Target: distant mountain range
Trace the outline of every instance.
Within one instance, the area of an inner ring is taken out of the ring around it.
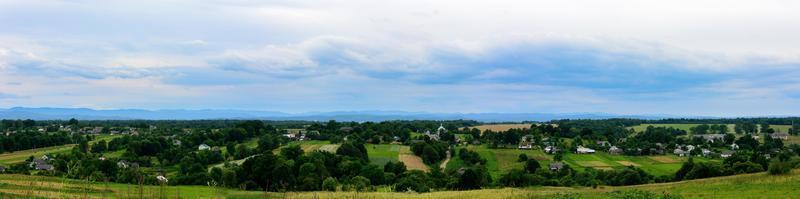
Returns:
[[[473,113],[441,113],[419,112],[387,111],[353,111],[300,113],[296,114],[271,111],[225,110],[185,110],[181,109],[171,110],[152,110],[130,109],[99,110],[84,108],[34,108],[16,107],[7,109],[0,109],[0,119],[64,120],[75,118],[81,120],[130,120],[134,119],[157,120],[188,120],[211,119],[250,119],[273,120],[296,120],[319,121],[335,120],[340,121],[375,121],[398,120],[454,120],[461,119],[488,122],[548,121],[556,119],[597,119],[620,118],[653,119],[674,118],[687,116],[655,115],[623,115],[603,113]]]

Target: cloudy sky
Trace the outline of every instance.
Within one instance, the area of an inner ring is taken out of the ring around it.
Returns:
[[[800,2],[787,0],[734,1],[729,0],[623,1],[591,1],[575,0],[547,1],[422,1],[410,0],[388,1],[249,1],[245,0],[83,1],[0,0],[0,107],[82,107],[102,109],[132,108],[149,109],[238,109],[295,112],[321,111],[388,110],[441,112],[543,112],[547,113],[590,112],[726,116],[798,115],[800,108]]]

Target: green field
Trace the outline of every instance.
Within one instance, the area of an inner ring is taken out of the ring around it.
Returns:
[[[398,160],[399,152],[401,145],[379,144],[367,144],[365,147],[367,148],[368,156],[371,163],[382,166],[389,162],[396,162],[400,160]]]
[[[19,163],[26,161],[30,156],[41,157],[41,155],[62,153],[70,151],[76,144],[68,144],[64,145],[48,147],[32,149],[0,154],[0,165],[7,165]],[[109,141],[117,137],[121,137],[121,135],[107,135],[98,135],[95,140],[91,141],[90,145],[95,143],[101,140]]]
[[[587,168],[602,169],[620,169],[630,165],[641,169],[655,176],[668,175],[672,175],[679,169],[686,158],[672,155],[652,156],[634,156],[612,155],[603,152],[599,152],[594,154],[564,154],[563,161],[575,169],[581,171]],[[495,180],[513,168],[522,169],[525,163],[517,161],[520,154],[524,153],[530,158],[537,159],[544,169],[552,160],[552,155],[545,154],[542,150],[495,149],[491,149],[484,145],[479,146],[471,145],[465,148],[475,151],[482,157],[487,160],[486,167]],[[464,163],[455,155],[447,165],[446,170],[450,170],[460,168]],[[695,161],[720,161],[696,157]]]
[[[563,160],[573,168],[577,170],[582,170],[589,167],[597,169],[620,169],[629,166],[638,167],[652,175],[656,176],[669,175],[673,175],[679,169],[686,158],[671,155],[657,156],[633,156],[611,155],[603,152],[599,152],[594,154],[568,154],[564,156]],[[708,161],[708,160],[701,158],[694,158],[698,161]]]
[[[475,198],[552,198],[559,195],[568,195],[572,198],[613,198],[609,192],[631,190],[643,190],[658,194],[668,193],[674,195],[679,195],[685,198],[792,198],[800,194],[800,170],[794,170],[790,174],[774,176],[761,173],[712,178],[678,182],[616,187],[602,186],[595,189],[586,187],[541,187],[488,189],[468,191],[444,191],[418,194],[413,193],[373,192],[362,193],[348,192],[299,192],[277,193],[215,188],[207,186],[141,186],[112,183],[89,182],[51,177],[0,174],[0,198],[30,198],[34,195],[38,198],[187,198],[342,198],[406,198],[411,199],[434,198],[456,199]]]

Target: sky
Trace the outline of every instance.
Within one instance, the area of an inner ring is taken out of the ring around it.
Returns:
[[[800,2],[787,0],[733,1],[729,0],[541,1],[388,0],[374,1],[307,1],[193,0],[83,1],[0,0],[0,107],[75,107],[101,109],[231,109],[290,112],[384,110],[453,113],[558,113],[599,112],[621,114],[659,114],[721,116],[725,117],[795,115],[800,114],[800,35]]]

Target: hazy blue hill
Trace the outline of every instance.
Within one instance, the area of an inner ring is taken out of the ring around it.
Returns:
[[[563,114],[543,113],[441,113],[419,112],[387,111],[348,111],[326,112],[313,112],[292,114],[272,111],[230,110],[214,110],[210,109],[198,110],[169,109],[165,110],[120,109],[106,110],[99,110],[84,108],[34,108],[17,107],[8,109],[0,109],[0,118],[9,119],[63,120],[73,118],[87,120],[115,120],[138,119],[165,120],[173,119],[178,120],[211,119],[253,119],[276,120],[306,120],[325,121],[329,120],[348,121],[375,121],[398,120],[446,120],[467,119],[488,122],[519,121],[547,121],[557,119],[597,119],[620,118],[659,119],[679,116],[657,115],[621,115],[602,113],[567,113]]]

